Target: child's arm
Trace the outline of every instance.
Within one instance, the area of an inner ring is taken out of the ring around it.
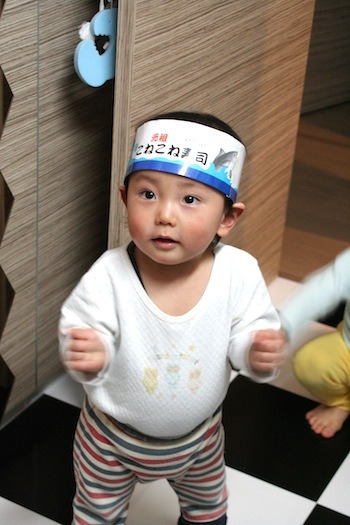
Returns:
[[[350,297],[350,247],[338,254],[332,262],[307,276],[302,282],[302,286],[279,307],[281,323],[288,336],[290,341],[296,336],[307,321],[315,321],[330,313],[338,306],[341,301],[349,301]]]
[[[65,351],[62,358],[64,366],[69,370],[86,373],[87,374],[98,374],[107,364],[107,353],[104,345],[96,330],[89,328],[72,328],[68,331]]]
[[[281,367],[284,361],[284,353],[283,348],[286,342],[286,337],[283,330],[275,330],[269,329],[267,330],[261,330],[256,332],[251,346],[249,352],[249,366],[255,371],[269,373]]]
[[[119,326],[114,295],[110,275],[114,268],[113,254],[106,252],[93,265],[82,278],[62,305],[58,334],[60,355],[64,366],[75,380],[84,384],[96,385],[105,381],[108,375],[112,361],[115,356],[115,343],[119,333]]]

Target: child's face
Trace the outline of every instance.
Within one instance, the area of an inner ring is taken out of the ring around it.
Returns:
[[[198,258],[208,249],[216,234],[223,237],[230,232],[242,210],[238,204],[238,211],[234,208],[227,211],[225,207],[225,197],[216,190],[197,181],[177,175],[153,171],[140,171],[132,174],[129,181],[127,199],[121,190],[127,207],[129,232],[135,244],[140,251],[157,263],[171,265],[180,264]]]

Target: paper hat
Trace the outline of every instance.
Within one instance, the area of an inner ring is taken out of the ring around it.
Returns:
[[[160,171],[187,177],[208,185],[221,192],[235,202],[245,157],[245,148],[243,144],[228,133],[201,124],[188,121],[171,119],[156,119],[144,123],[137,129],[126,176],[135,171],[146,170]]]

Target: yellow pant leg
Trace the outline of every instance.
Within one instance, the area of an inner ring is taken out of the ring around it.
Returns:
[[[336,406],[345,410],[350,410],[350,352],[345,343],[341,333],[341,326],[339,326],[337,331],[319,337],[309,342],[298,350],[294,357],[293,361],[294,371],[301,384],[307,389],[322,403],[328,406]]]

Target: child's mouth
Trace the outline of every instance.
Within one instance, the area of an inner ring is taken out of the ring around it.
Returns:
[[[157,246],[164,247],[170,247],[174,246],[178,242],[171,238],[159,237],[158,238],[154,238],[153,241]]]

